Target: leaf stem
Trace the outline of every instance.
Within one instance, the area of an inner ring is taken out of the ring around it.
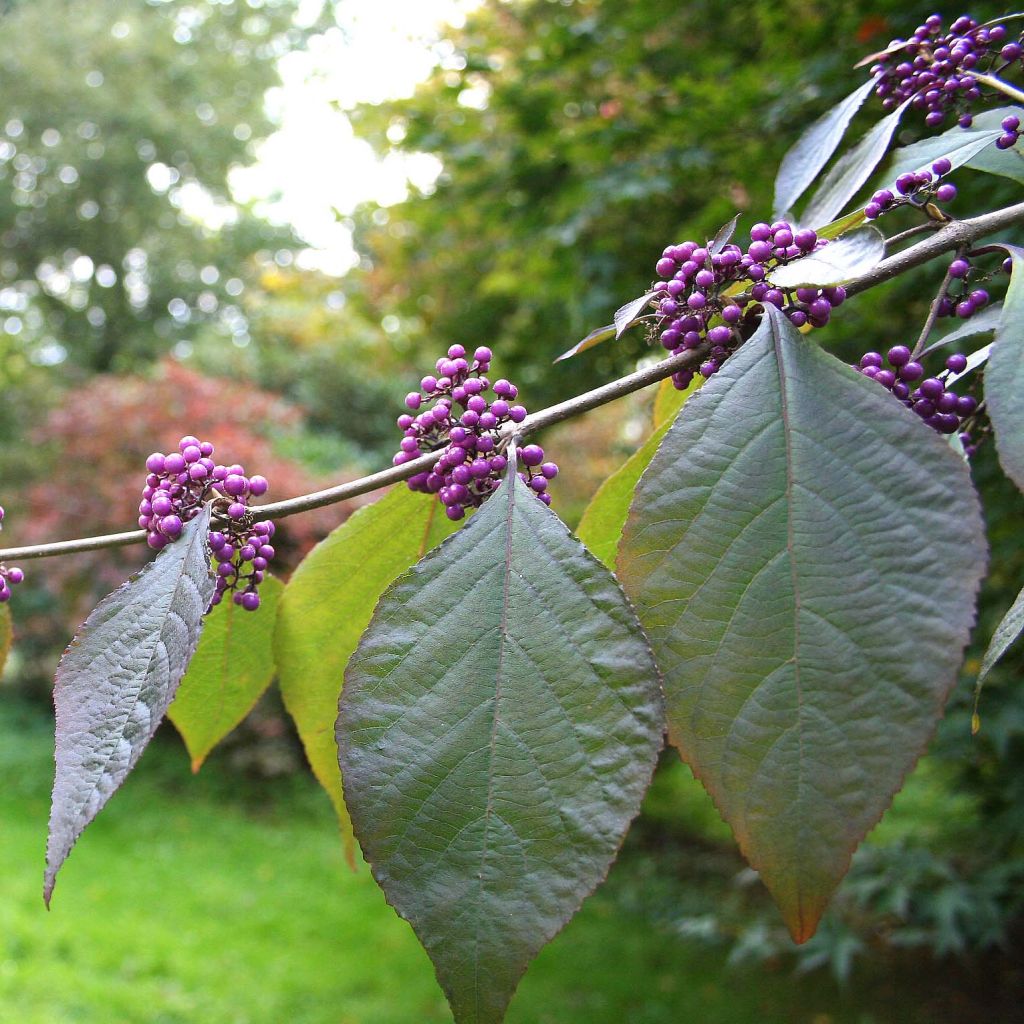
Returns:
[[[971,71],[970,73],[974,79],[980,83],[998,91],[1020,103],[1024,103],[1024,91],[1020,90],[994,75]]]
[[[976,240],[1024,222],[1024,202],[972,218],[953,221],[940,227],[933,235],[885,259],[870,271],[844,285],[848,295],[857,294],[888,281],[945,253],[971,246]],[[699,365],[706,353],[706,345],[664,360],[529,416],[514,428],[517,434],[525,435],[574,417],[656,383],[681,370]],[[396,467],[392,467],[350,482],[252,509],[257,515],[280,518],[341,502],[391,485],[430,468],[440,456],[443,448]],[[0,561],[25,560],[113,548],[144,542],[146,534],[142,529],[128,532],[0,550]]]
[[[919,337],[912,351],[911,360],[916,359],[922,352],[938,317],[939,309],[947,296],[948,290],[953,278],[951,271],[952,264],[950,264],[930,307],[928,315]],[[964,247],[957,250],[957,256],[963,255]]]

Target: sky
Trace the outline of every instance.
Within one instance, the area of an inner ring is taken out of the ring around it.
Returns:
[[[478,0],[346,0],[338,9],[343,26],[314,38],[308,51],[289,54],[279,64],[283,85],[268,92],[266,107],[280,129],[258,147],[256,164],[233,171],[230,182],[235,198],[242,202],[256,201],[259,211],[275,222],[291,223],[312,248],[300,261],[333,274],[342,274],[356,262],[348,232],[334,213],[349,214],[361,200],[395,203],[403,198],[408,179],[422,187],[431,184],[441,168],[430,156],[376,158],[368,144],[355,139],[347,119],[332,103],[347,107],[359,102],[377,102],[410,94],[445,54],[445,25],[459,26]]]

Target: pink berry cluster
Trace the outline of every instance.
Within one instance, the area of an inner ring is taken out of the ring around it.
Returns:
[[[11,587],[20,584],[24,579],[24,571],[18,567],[10,567],[0,564],[0,603],[5,603],[9,601],[12,595]],[[2,530],[2,523],[5,516],[5,510],[0,505],[0,530]]]
[[[523,422],[528,412],[522,405],[512,404],[519,390],[504,378],[491,383],[487,376],[493,355],[488,347],[478,347],[470,360],[463,345],[453,345],[436,364],[436,374],[423,377],[419,390],[406,396],[406,407],[411,411],[398,417],[397,424],[404,434],[393,463],[398,467],[426,453],[446,448],[432,469],[413,475],[407,482],[411,490],[438,495],[450,520],[462,520],[468,508],[478,507],[498,487],[508,463],[502,427]],[[552,502],[547,490],[549,481],[558,474],[557,464],[544,461],[544,452],[538,445],[528,445],[519,450],[520,476],[545,504]],[[495,397],[489,401],[485,394],[491,390]]]
[[[877,83],[875,92],[881,99],[883,109],[890,111],[909,99],[912,107],[925,112],[925,123],[930,127],[938,127],[950,113],[956,114],[960,126],[966,128],[972,124],[971,105],[982,98],[982,88],[973,73],[1001,74],[1020,63],[1024,50],[1021,37],[1012,37],[1006,27],[1000,24],[983,25],[967,15],[957,18],[945,31],[942,18],[936,14],[926,19],[908,40],[896,40],[869,70]]]
[[[653,285],[657,313],[651,332],[673,356],[708,344],[709,352],[698,373],[708,379],[755,328],[766,303],[782,310],[795,326],[825,327],[833,309],[846,299],[843,287],[781,289],[770,283],[771,270],[829,244],[810,229],[796,229],[784,220],[772,224],[758,223],[751,229],[748,249],[728,242],[716,253],[709,246],[690,241],[666,247],[654,268],[661,279]],[[688,369],[673,374],[672,382],[680,391],[690,385],[695,371]]]
[[[214,445],[188,434],[179,441],[178,450],[167,454],[154,453],[145,461],[148,473],[139,508],[139,526],[147,531],[147,544],[157,552],[181,535],[184,524],[197,516],[206,501],[215,500],[215,511],[221,513],[225,522],[209,532],[208,541],[217,569],[217,588],[211,606],[218,604],[226,593],[233,592],[233,602],[252,612],[260,606],[257,590],[275,553],[271,543],[276,528],[270,520],[255,522],[248,502],[265,494],[269,485],[265,478],[259,475],[247,476],[242,465],[219,465],[213,461]]]
[[[947,358],[944,370],[932,377],[925,377],[925,369],[921,362],[914,358],[910,348],[904,345],[896,345],[889,349],[884,359],[879,352],[866,352],[853,368],[882,386],[935,430],[944,434],[958,433],[967,455],[973,455],[976,449],[968,429],[978,409],[978,403],[972,395],[958,395],[950,389],[950,381],[953,375],[961,373],[967,368],[967,357],[961,353],[954,353]]]
[[[874,194],[864,210],[865,219],[874,220],[883,213],[901,206],[910,205],[921,207],[926,203],[935,201],[945,203],[953,200],[957,194],[956,186],[949,182],[941,182],[940,179],[952,169],[951,161],[944,157],[931,164],[931,170],[904,173],[897,177],[892,189],[879,190]]]

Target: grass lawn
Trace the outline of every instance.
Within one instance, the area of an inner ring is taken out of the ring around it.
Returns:
[[[193,779],[183,750],[168,736],[158,742],[78,845],[59,879],[51,913],[42,907],[41,884],[52,760],[51,726],[38,712],[10,703],[0,709],[0,870],[0,1023],[35,1024],[431,1024],[451,1020],[425,955],[407,925],[388,908],[365,868],[353,875],[344,865],[328,802],[305,776],[257,788],[222,770],[215,759]],[[931,1024],[938,1019],[914,992],[925,985],[880,974],[842,990],[825,974],[794,978],[789,967],[729,969],[722,953],[652,925],[648,916],[630,912],[627,894],[644,885],[639,858],[626,856],[608,882],[532,966],[511,1007],[509,1024],[775,1024]]]

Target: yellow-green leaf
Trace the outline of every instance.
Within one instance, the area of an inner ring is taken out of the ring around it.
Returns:
[[[272,640],[278,602],[284,586],[276,577],[267,576],[260,587],[261,606],[257,612],[248,612],[226,599],[207,615],[202,636],[168,714],[184,741],[191,759],[193,771],[198,771],[211,750],[243,720],[269,685],[274,675]]]
[[[343,795],[335,736],[335,723],[345,667],[369,621],[377,601],[387,586],[458,526],[447,519],[438,500],[399,486],[375,503],[358,511],[311,551],[292,576],[280,601],[274,638],[279,684],[286,708],[295,722],[311,767],[335,807],[350,860],[354,862],[354,842]]]

